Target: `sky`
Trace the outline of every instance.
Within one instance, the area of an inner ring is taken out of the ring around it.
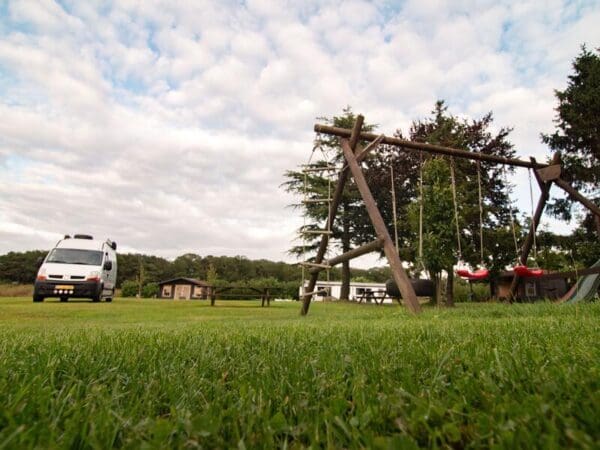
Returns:
[[[0,0],[0,253],[49,248],[64,234],[83,233],[118,241],[120,252],[140,252],[172,258],[187,252],[294,261],[287,253],[303,220],[300,214],[287,206],[299,200],[282,191],[283,173],[309,160],[317,117],[338,115],[347,104],[388,135],[401,128],[406,133],[412,120],[427,118],[437,99],[445,99],[451,113],[464,118],[477,118],[492,110],[495,130],[505,126],[514,128],[510,136],[519,157],[545,160],[550,153],[540,142],[539,133],[553,131],[556,102],[553,89],[564,89],[573,60],[584,43],[591,49],[600,46],[600,2],[544,0],[502,1],[327,1],[140,1]],[[515,174],[513,200],[524,212],[530,210],[527,171]],[[543,225],[560,232],[569,230],[569,225],[546,218]]]

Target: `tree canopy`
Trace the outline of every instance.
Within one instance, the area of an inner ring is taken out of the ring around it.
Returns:
[[[567,87],[563,90],[555,90],[555,95],[558,101],[555,121],[556,129],[553,133],[541,134],[542,141],[548,145],[552,151],[559,151],[561,154],[566,177],[577,189],[582,189],[596,200],[600,197],[598,190],[600,178],[600,48],[593,52],[583,46],[580,53],[574,60],[572,66],[573,72],[568,76]],[[567,199],[560,199],[553,204],[551,211],[567,220],[571,219],[571,201]]]

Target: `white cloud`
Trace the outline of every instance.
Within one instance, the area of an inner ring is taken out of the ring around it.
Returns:
[[[551,130],[554,104],[553,89],[562,87],[581,43],[598,43],[600,12],[598,4],[561,2],[470,2],[408,1],[400,5],[381,1],[286,2],[254,0],[243,3],[206,1],[184,3],[123,1],[100,5],[87,2],[11,1],[0,31],[0,218],[0,252],[47,247],[63,233],[84,232],[117,238],[123,249],[173,256],[187,251],[284,259],[301,218],[286,206],[295,200],[280,189],[284,171],[306,161],[312,146],[312,126],[316,116],[339,114],[347,104],[388,133],[428,114],[437,98],[446,98],[453,114],[476,117],[493,110],[497,126],[514,126],[512,138],[521,156],[545,157],[547,151],[539,143],[539,132]],[[522,173],[515,180],[519,194],[529,191]],[[527,195],[518,195],[520,208],[528,210]]]

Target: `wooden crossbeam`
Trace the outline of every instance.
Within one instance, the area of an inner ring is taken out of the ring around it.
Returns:
[[[362,162],[368,155],[372,151],[376,149],[386,136],[380,135],[373,141],[368,144],[364,149],[359,146],[357,146],[356,158],[358,163]],[[348,170],[348,164],[346,164],[342,170]]]
[[[319,172],[336,170],[337,168],[338,167],[331,165],[327,165],[329,166],[317,167],[307,167],[302,170],[303,173],[308,173]]]
[[[319,198],[317,199],[307,199],[302,201],[302,203],[307,203],[305,204],[312,203],[326,203],[331,201],[333,199],[329,198]]]
[[[333,234],[331,231],[327,230],[304,230],[300,233],[305,234],[314,234],[329,235]]]
[[[305,296],[309,296],[312,298],[313,295],[324,294],[328,294],[328,291],[326,290],[316,290],[318,291],[308,292],[303,294],[303,298]]]
[[[546,167],[549,165],[539,163],[533,164],[529,161],[492,155],[476,152],[437,145],[415,142],[393,137],[386,136],[380,141],[384,144],[396,146],[404,150],[418,150],[429,153],[440,154],[457,157],[461,157],[473,160],[487,161],[493,163],[532,168],[539,168]],[[335,127],[319,124],[315,124],[314,131],[318,133],[332,135],[342,138],[347,138],[351,136],[351,130],[343,128]],[[373,133],[361,132],[359,138],[362,141],[366,141],[370,142],[376,140],[379,136]]]
[[[600,217],[600,208],[591,201],[582,195],[568,183],[560,178],[558,178],[552,181],[562,189],[568,193],[571,197],[579,202],[591,211],[595,216]]]
[[[326,263],[319,263],[311,262],[305,261],[307,262],[302,262],[298,263],[299,265],[304,266],[310,267],[321,270],[324,269],[330,269],[331,267],[332,266]]]
[[[383,243],[383,239],[378,239],[369,243],[356,248],[342,254],[330,259],[326,263],[326,269],[336,265],[349,260],[377,250],[381,249]],[[318,272],[322,269],[317,266],[311,270],[311,274],[314,271]]]
[[[367,145],[363,150],[358,153],[357,152],[356,158],[359,163],[364,160],[364,159],[371,151],[376,149],[378,147],[385,137],[383,134],[379,136],[374,140]]]

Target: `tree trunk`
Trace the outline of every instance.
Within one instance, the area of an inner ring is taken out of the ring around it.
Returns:
[[[342,282],[340,296],[340,300],[348,300],[350,292],[350,268],[349,261],[342,262]]]
[[[431,279],[434,284],[434,294],[430,299],[429,303],[430,305],[435,306],[439,305],[441,296],[441,275],[440,273],[430,272]]]
[[[454,273],[453,268],[451,268],[447,271],[446,290],[446,302],[445,302],[447,307],[454,307]]]
[[[340,295],[340,300],[348,300],[350,292],[350,280],[351,276],[350,269],[350,262],[345,260],[342,264],[342,281]],[[350,241],[349,224],[344,210],[344,214],[342,216],[343,227],[342,238],[342,252],[344,253],[350,250]]]

